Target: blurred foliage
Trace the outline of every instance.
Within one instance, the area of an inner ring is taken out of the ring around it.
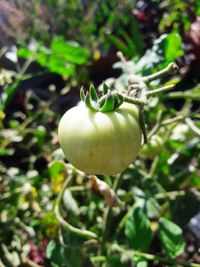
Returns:
[[[154,1],[164,13],[163,19],[158,22],[158,39],[154,38],[152,46],[145,43],[140,28],[141,21],[134,16],[133,11],[139,1],[76,1],[72,0],[46,1],[15,1],[18,8],[28,15],[28,24],[21,39],[17,37],[17,43],[15,47],[5,49],[3,55],[11,60],[15,67],[12,71],[5,67],[0,70],[0,84],[2,88],[0,112],[0,206],[0,260],[7,266],[54,266],[98,266],[98,255],[103,256],[107,266],[148,266],[144,256],[130,256],[130,251],[146,252],[168,257],[170,259],[180,256],[180,260],[191,261],[193,255],[186,256],[182,253],[187,247],[187,241],[185,237],[186,226],[199,211],[200,191],[199,173],[200,165],[200,150],[199,135],[200,121],[199,110],[194,103],[199,102],[200,86],[197,82],[192,88],[184,84],[182,88],[175,91],[152,96],[145,110],[145,117],[149,134],[153,130],[163,141],[163,148],[151,157],[142,153],[138,157],[121,176],[121,185],[116,192],[124,205],[112,209],[110,220],[107,231],[107,240],[104,255],[100,255],[101,243],[104,232],[104,225],[107,212],[107,207],[103,200],[92,191],[90,182],[69,164],[65,162],[65,158],[58,144],[57,129],[61,115],[52,104],[69,97],[73,85],[68,78],[77,81],[76,86],[83,82],[89,83],[89,65],[120,50],[128,60],[116,62],[113,67],[120,68],[121,72],[117,77],[110,77],[106,82],[110,87],[122,90],[127,89],[129,79],[133,74],[146,75],[152,74],[166,66],[171,62],[183,58],[185,52],[179,26],[188,29],[191,22],[190,13],[199,15],[199,1]],[[100,237],[100,241],[86,241],[70,233],[60,226],[54,212],[58,195],[61,191],[64,183],[71,174],[74,180],[65,191],[62,203],[62,213],[65,220],[79,228],[91,230]],[[65,79],[65,87],[60,90],[51,86],[38,92],[31,87],[21,93],[20,86],[34,77],[39,78],[41,73],[55,72]],[[154,89],[160,84],[179,83],[182,79],[181,74],[176,74],[169,82],[164,79],[149,84],[149,90]],[[42,66],[34,72],[27,71],[34,61]],[[112,186],[117,177],[99,177]],[[178,111],[176,105],[181,99],[181,106]],[[70,107],[64,102],[65,110]],[[16,109],[15,102],[20,103]]]

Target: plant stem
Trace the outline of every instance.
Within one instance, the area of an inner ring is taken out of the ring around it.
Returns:
[[[139,121],[142,132],[143,133],[144,143],[147,144],[148,140],[146,130],[144,115],[144,112],[143,107],[139,107]]]
[[[200,130],[190,118],[186,118],[185,121],[186,123],[189,127],[196,135],[200,136]]]
[[[73,175],[70,175],[66,180],[64,183],[63,187],[58,196],[57,201],[55,207],[55,214],[57,218],[61,225],[65,227],[66,230],[74,234],[80,236],[78,237],[82,237],[86,239],[97,239],[97,235],[92,232],[87,230],[83,230],[75,227],[70,224],[65,220],[63,218],[60,212],[60,206],[63,196],[65,190],[68,185],[72,179]]]
[[[150,168],[149,175],[149,176],[153,178],[153,177],[155,173],[155,171],[159,161],[159,156],[156,156],[153,161]]]
[[[137,105],[142,106],[146,104],[146,101],[142,100],[143,99],[131,97],[117,93],[123,97],[124,101],[129,103]]]
[[[174,73],[175,72],[178,70],[178,66],[174,63],[170,63],[167,67],[162,70],[155,73],[151,75],[144,77],[143,80],[145,82],[150,82],[158,78],[160,78],[170,73]]]
[[[161,126],[165,126],[176,122],[183,121],[184,121],[185,117],[186,116],[178,115],[180,116],[176,116],[176,117],[164,120],[165,121],[158,120],[156,124],[153,128],[149,133],[148,135],[148,139],[150,139],[153,135],[157,133],[157,132],[160,128]]]
[[[180,98],[187,99],[195,100],[199,101],[199,95],[190,93],[191,92],[184,91],[186,92],[181,91],[178,91],[174,92],[170,92],[169,94],[165,95],[165,98],[174,99]]]
[[[147,97],[148,96],[152,96],[162,92],[168,91],[174,88],[175,87],[174,83],[173,85],[170,85],[166,86],[156,89],[149,91],[146,92]]]
[[[111,219],[112,217],[112,207],[110,206],[108,206],[105,212],[105,217],[103,233],[102,244],[99,255],[105,254],[105,251],[106,243],[109,231]],[[112,190],[116,192],[116,191],[120,185],[121,181],[123,176],[121,175],[117,175],[113,184]]]
[[[116,250],[117,250],[122,253],[124,253],[128,256],[134,259],[135,256],[138,256],[143,258],[148,261],[153,261],[166,264],[172,265],[188,267],[200,267],[200,264],[189,262],[182,261],[178,261],[171,259],[151,254],[138,251],[128,251],[118,245],[116,245]],[[104,256],[98,256],[96,257],[91,257],[92,261],[95,262],[104,262],[108,259]]]
[[[171,199],[175,198],[179,196],[184,196],[186,195],[186,191],[182,190],[178,191],[164,192],[163,192],[155,194],[154,197],[157,199],[169,198]]]

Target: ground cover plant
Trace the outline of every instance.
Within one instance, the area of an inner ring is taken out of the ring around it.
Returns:
[[[18,13],[26,15],[32,4],[35,8],[30,17],[30,22],[24,30],[24,35],[14,36],[16,40],[13,46],[2,46],[0,54],[1,58],[0,83],[1,87],[0,128],[0,266],[67,267],[104,266],[183,266],[196,267],[200,266],[199,244],[200,236],[199,228],[200,174],[200,117],[199,113],[200,89],[198,70],[198,37],[197,33],[199,9],[198,1],[194,1],[194,6],[180,1],[166,1],[126,1],[117,5],[115,1],[106,1],[99,6],[99,1],[94,1],[89,9],[87,2],[69,1],[68,7],[65,1],[31,1],[27,4],[19,1],[3,4],[1,10],[10,3],[16,19]],[[145,32],[148,20],[152,17],[154,13],[153,27]],[[50,13],[58,16],[52,25]],[[83,16],[83,21],[76,15],[79,11]],[[46,16],[40,17],[40,7]],[[53,32],[45,32],[49,26]],[[191,8],[185,13],[187,4]],[[190,52],[186,49],[190,42]],[[41,29],[37,25],[42,21]],[[69,21],[64,21],[67,14]],[[86,34],[80,36],[80,31]]]

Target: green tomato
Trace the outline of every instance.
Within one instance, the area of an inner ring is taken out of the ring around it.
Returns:
[[[135,159],[139,152],[141,146],[142,134],[138,118],[139,116],[137,107],[133,104],[123,103],[122,105],[113,111],[107,112],[105,113],[92,111],[85,106],[85,104],[75,107],[66,112],[61,119],[58,130],[58,136],[61,147],[68,161],[78,169],[88,174],[110,175],[114,175],[121,172],[126,169],[131,162]]]
[[[152,159],[156,156],[162,151],[163,147],[163,140],[160,136],[156,135],[152,136],[150,140],[149,139],[148,144],[144,144],[142,147],[141,151],[141,155],[145,157],[146,158]]]

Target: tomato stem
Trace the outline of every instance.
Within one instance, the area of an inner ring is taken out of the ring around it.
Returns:
[[[173,85],[170,85],[166,86],[156,89],[149,91],[145,93],[147,97],[148,96],[152,96],[162,92],[168,91],[174,88],[175,87],[174,83]]]
[[[144,143],[148,143],[146,128],[145,124],[144,113],[143,107],[140,107],[139,110],[139,120],[141,129],[143,134],[144,142]]]
[[[150,82],[154,80],[162,77],[170,73],[174,73],[178,71],[178,66],[173,62],[171,63],[165,68],[153,74],[142,78],[144,82]]]
[[[136,98],[124,95],[118,94],[122,96],[124,101],[129,103],[137,105],[142,106],[146,104],[146,101],[143,100],[139,98]]]

